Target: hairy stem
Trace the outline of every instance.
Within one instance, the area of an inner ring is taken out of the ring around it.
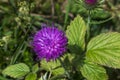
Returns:
[[[89,41],[90,35],[90,18],[91,20],[90,15],[90,11],[88,11],[88,15],[87,24],[87,43]]]
[[[69,73],[66,68],[62,60],[60,59],[62,58],[57,59],[60,61],[62,67],[64,68],[66,76],[67,76],[69,80],[72,80],[72,78],[71,78]]]

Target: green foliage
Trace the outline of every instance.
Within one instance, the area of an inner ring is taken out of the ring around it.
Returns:
[[[40,65],[36,64],[32,67],[32,72],[35,73],[39,70],[39,66]]]
[[[90,24],[91,25],[87,24],[88,11],[89,7],[87,8],[85,6],[84,2],[80,2],[85,0],[55,0],[57,1],[51,0],[0,0],[0,80],[15,80],[13,79],[18,80],[44,80],[67,80],[68,76],[66,74],[67,70],[73,80],[84,80],[85,77],[88,80],[106,80],[110,77],[107,75],[112,75],[113,79],[109,79],[111,80],[116,79],[114,80],[119,80],[119,70],[115,70],[116,68],[120,69],[120,33],[114,32],[112,31],[120,31],[120,13],[119,9],[120,1],[116,0],[98,0],[99,3],[93,8],[90,8]],[[61,64],[58,60],[54,61],[47,62],[44,60],[38,63],[36,60],[36,57],[33,51],[31,50],[33,46],[31,46],[32,38],[33,36],[36,32],[37,31],[41,29],[41,23],[47,23],[48,25],[53,24],[54,21],[55,26],[56,26],[63,30],[66,30],[66,35],[68,38],[68,48],[66,52],[62,57],[63,65],[61,65]],[[90,37],[90,41],[86,40],[86,36],[89,36],[86,34],[86,30],[88,30],[86,25],[89,25],[90,29]],[[106,72],[106,68],[102,67],[105,66],[113,68],[113,69]],[[114,78],[113,73],[111,72],[115,71],[116,78]],[[70,23],[69,27],[66,25]],[[111,32],[109,33],[104,33],[105,32]],[[80,17],[78,14],[82,15]],[[96,35],[99,35],[95,37],[94,36]],[[77,15],[79,16],[75,17]],[[91,39],[93,37],[95,38]]]
[[[36,80],[37,78],[37,74],[35,73],[29,73],[25,78],[25,80]]]
[[[99,65],[89,62],[86,61],[85,64],[84,63],[80,70],[83,76],[88,80],[101,80],[102,79],[103,80],[107,80],[108,78],[106,72],[106,70],[102,67]]]
[[[85,40],[86,26],[84,20],[83,21],[82,17],[78,16],[70,23],[71,24],[67,27],[66,34],[68,38],[68,47],[71,51],[71,52],[75,53],[74,52],[78,53],[82,53],[80,52],[83,51],[85,47]]]
[[[46,60],[42,60],[41,63],[41,67],[46,70],[49,71],[50,71],[55,75],[57,75],[64,74],[64,70],[61,66],[60,62],[58,60],[54,61],[47,62]]]
[[[49,80],[64,80],[64,75],[56,75],[58,76],[54,76]]]
[[[47,72],[38,79],[40,80],[47,80],[47,78],[48,72]]]
[[[106,66],[114,68],[120,68],[119,62],[120,60],[120,33],[114,32],[110,32],[112,33],[105,33],[101,34],[98,36],[92,39],[89,43],[87,47],[86,59],[95,63],[96,63]]]
[[[16,78],[20,78],[24,76],[30,72],[30,69],[29,68],[26,64],[22,63],[18,63],[20,64],[11,65],[4,69],[2,73],[5,75],[12,76],[10,77]]]
[[[0,80],[9,80],[7,79],[2,76],[0,76]]]

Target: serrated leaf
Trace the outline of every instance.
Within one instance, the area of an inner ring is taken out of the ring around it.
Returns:
[[[82,49],[83,51],[85,46],[85,41],[86,27],[84,20],[81,18],[83,17],[77,16],[70,24],[67,28],[66,34],[68,39],[68,48],[72,51],[70,52],[76,53],[80,53]]]
[[[60,68],[61,65],[59,61],[58,60],[54,61],[46,62],[46,60],[42,60],[41,63],[41,67],[46,70],[48,71],[52,71],[52,74],[57,75],[59,75],[64,73],[64,70],[61,66]]]
[[[2,73],[5,75],[11,76],[11,77],[15,78],[19,78],[25,76],[28,72],[29,74],[30,70],[29,68],[26,64],[22,63],[17,64],[8,66],[6,69],[4,69]]]
[[[105,33],[101,34],[98,36],[92,39],[89,43],[87,47],[87,50],[86,59],[88,59],[88,60],[93,62],[96,63],[106,66],[116,68],[120,68],[120,33],[114,32],[110,32],[112,33]]]
[[[35,73],[30,73],[26,76],[25,80],[36,80],[37,78],[37,74]]]
[[[88,80],[107,80],[108,77],[107,76],[106,72],[104,68],[98,65],[94,64],[90,62],[86,62],[81,68],[80,70],[83,76]]]

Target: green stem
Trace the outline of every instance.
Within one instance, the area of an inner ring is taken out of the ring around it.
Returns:
[[[63,30],[67,29],[66,28],[67,23],[69,16],[70,9],[71,1],[72,0],[68,0],[68,4],[66,6],[66,10],[65,17]]]
[[[27,30],[25,35],[24,38],[23,38],[18,46],[18,47],[15,52],[11,59],[10,65],[15,63],[17,59],[22,52],[21,51],[24,46],[27,46],[25,44],[25,40],[27,36],[29,31],[30,31],[30,28],[27,29],[29,30]],[[25,51],[24,49],[23,53]]]
[[[90,24],[101,24],[109,21],[113,19],[115,17],[111,16],[110,18],[100,21],[91,21]]]
[[[62,60],[60,59],[62,58],[58,58],[58,59],[60,62],[62,67],[64,68],[66,76],[67,76],[69,80],[72,80],[72,78],[71,78],[69,73],[66,68]]]
[[[89,41],[90,35],[90,11],[88,11],[88,15],[87,26],[87,43]]]

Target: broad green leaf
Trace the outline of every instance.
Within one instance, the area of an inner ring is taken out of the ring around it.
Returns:
[[[30,73],[26,76],[25,80],[36,80],[37,78],[37,74],[35,73]]]
[[[2,73],[5,75],[11,76],[11,77],[15,78],[19,78],[25,76],[28,72],[29,74],[30,70],[29,68],[26,64],[22,63],[17,64],[8,66],[6,69],[4,69]]]
[[[82,51],[80,50],[84,50],[85,44],[85,40],[86,26],[84,20],[81,18],[83,17],[77,16],[70,24],[67,28],[66,34],[68,39],[68,48],[72,51],[70,52],[79,53]]]
[[[108,77],[107,76],[106,72],[104,68],[96,64],[94,64],[90,62],[87,62],[84,64],[83,65],[80,70],[81,70],[82,75],[88,80],[107,80]]]
[[[96,63],[106,66],[116,68],[120,68],[120,33],[114,32],[110,32],[112,33],[105,33],[101,34],[98,36],[92,39],[89,43],[87,47],[86,59],[88,59],[88,60],[93,62]]]
[[[41,67],[46,70],[48,71],[52,71],[52,74],[57,75],[63,74],[64,72],[64,70],[61,66],[60,62],[58,60],[54,61],[46,62],[46,60],[42,60],[41,63]]]

